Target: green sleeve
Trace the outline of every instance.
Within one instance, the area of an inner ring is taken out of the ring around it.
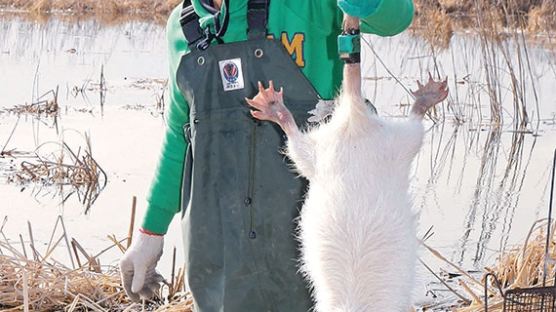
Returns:
[[[154,178],[151,184],[150,192],[147,199],[148,203],[147,210],[143,220],[142,227],[154,233],[165,234],[171,221],[176,213],[180,210],[180,200],[185,151],[187,147],[183,132],[183,125],[189,121],[189,106],[181,94],[176,83],[176,73],[181,57],[188,52],[187,44],[183,35],[179,21],[181,6],[179,6],[170,15],[167,26],[168,53],[170,74],[168,86],[169,90],[169,101],[166,112],[166,131]]]
[[[375,34],[381,36],[393,36],[400,33],[409,27],[413,19],[414,11],[414,7],[413,0],[381,0],[377,5],[375,10],[367,17],[361,19],[361,24],[360,28],[361,32]]]

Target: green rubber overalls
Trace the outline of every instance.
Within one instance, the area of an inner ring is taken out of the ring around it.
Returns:
[[[248,40],[243,42],[208,44],[217,36],[201,29],[191,7],[181,22],[191,51],[182,58],[177,73],[177,84],[190,106],[190,123],[184,127],[189,144],[186,160],[182,197],[182,216],[188,284],[198,312],[309,311],[311,303],[308,287],[298,271],[299,250],[295,235],[295,220],[299,213],[306,182],[292,172],[291,165],[280,151],[284,147],[285,136],[277,124],[257,121],[251,117],[245,98],[254,96],[258,93],[257,81],[267,84],[271,79],[277,87],[284,86],[284,100],[299,125],[306,125],[309,114],[318,101],[318,95],[279,41],[266,39],[267,0],[250,0],[248,8]]]

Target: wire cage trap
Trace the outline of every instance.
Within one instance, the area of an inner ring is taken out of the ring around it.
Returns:
[[[556,286],[545,287],[521,288],[511,289],[504,292],[501,288],[499,281],[494,274],[490,273],[485,276],[485,312],[488,312],[488,277],[492,277],[495,284],[501,293],[504,300],[503,305],[503,312],[543,312],[556,311]]]
[[[552,173],[550,199],[548,213],[547,235],[546,242],[544,262],[543,280],[542,287],[519,288],[503,291],[499,281],[494,273],[489,273],[485,275],[484,294],[485,312],[489,311],[488,302],[488,280],[490,276],[503,297],[503,312],[556,312],[556,275],[555,273],[553,286],[546,286],[547,270],[547,262],[549,259],[549,250],[551,233],[552,217],[552,206],[554,198],[554,189],[556,170],[556,149],[554,155]]]
[[[529,312],[544,311],[555,311],[556,287],[552,286],[553,287],[542,287],[522,289],[518,289],[508,290],[505,294],[504,311],[509,312],[525,311]]]

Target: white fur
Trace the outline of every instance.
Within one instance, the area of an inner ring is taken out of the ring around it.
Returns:
[[[287,152],[301,175],[309,179],[310,185],[300,218],[298,235],[302,246],[302,270],[312,287],[316,312],[382,312],[409,311],[411,293],[414,280],[416,257],[416,219],[411,207],[411,199],[408,191],[411,162],[422,145],[423,129],[420,118],[411,118],[401,122],[386,121],[371,113],[359,95],[347,90],[340,97],[330,121],[305,133],[297,132],[289,138]]]

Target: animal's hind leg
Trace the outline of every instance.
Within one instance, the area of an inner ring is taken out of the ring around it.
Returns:
[[[429,79],[426,85],[422,85],[418,80],[417,82],[418,88],[416,91],[412,91],[412,93],[416,98],[415,102],[411,109],[411,117],[419,119],[423,118],[427,110],[444,100],[448,96],[447,79],[443,81],[438,82],[433,79],[429,72]]]
[[[284,104],[283,99],[283,89],[281,88],[279,92],[275,91],[273,81],[269,81],[269,88],[265,89],[261,82],[259,82],[259,93],[252,99],[246,99],[247,103],[256,110],[251,110],[252,116],[260,120],[265,120],[275,122],[281,127],[288,137],[288,155],[295,164],[300,174],[308,178],[312,176],[314,172],[314,144],[307,134],[301,132],[296,124],[294,119],[291,113]]]
[[[251,115],[256,119],[271,121],[278,124],[288,136],[292,135],[299,130],[291,113],[284,104],[283,99],[283,88],[281,88],[279,92],[276,92],[272,80],[269,83],[269,88],[265,89],[262,83],[258,81],[259,93],[252,99],[245,99],[248,103],[255,110],[251,110]]]

